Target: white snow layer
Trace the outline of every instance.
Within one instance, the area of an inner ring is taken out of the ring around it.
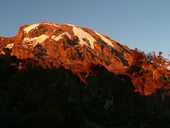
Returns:
[[[114,47],[112,41],[108,39],[102,35],[96,32],[95,32],[104,42],[113,47]]]
[[[12,49],[14,44],[12,43],[8,44],[7,44],[5,48]]]
[[[78,37],[80,41],[79,42],[81,45],[85,45],[89,46],[87,42],[82,39],[87,39],[89,41],[90,45],[90,46],[93,50],[94,46],[94,42],[96,41],[94,37],[93,37],[88,33],[86,32],[82,29],[78,27],[73,27],[73,29],[74,35]]]
[[[25,28],[24,27],[24,32],[27,33],[28,33],[33,29],[34,29],[38,26],[42,24],[48,25],[56,27],[61,27],[59,25],[52,23],[36,23],[38,24],[34,24],[29,26]]]
[[[65,35],[69,37],[69,39],[71,39],[71,35],[67,32],[65,32],[57,36],[54,36],[54,35],[50,38],[56,41],[58,41],[64,37],[62,36],[66,36]]]
[[[75,25],[70,24],[66,24],[66,25],[74,27]]]
[[[39,22],[38,24],[34,24],[29,26],[25,28],[24,27],[24,32],[27,33],[29,33],[30,30],[31,32],[31,30],[36,28],[36,27],[40,25]]]
[[[28,37],[24,38],[23,43],[31,43],[29,44],[33,46],[33,47],[37,45],[38,44],[39,44],[43,42],[47,39],[49,38],[49,36],[44,34],[41,35],[37,37],[32,38]]]

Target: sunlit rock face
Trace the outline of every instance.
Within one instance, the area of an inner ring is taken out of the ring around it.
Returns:
[[[126,71],[130,64],[131,66],[132,58],[132,51],[127,47],[120,44],[104,35],[90,29],[76,26],[68,24],[41,23],[37,23],[37,24],[21,26],[19,31],[15,38],[8,38],[8,42],[5,41],[2,43],[1,52],[3,48],[7,48],[11,49],[11,56],[15,56],[19,59],[24,59],[33,58],[39,61],[41,66],[45,68],[56,67],[63,67],[70,70],[75,74],[79,76],[81,80],[85,81],[86,77],[88,77],[90,70],[91,65],[99,65],[103,66],[107,69],[112,72],[122,73]]]

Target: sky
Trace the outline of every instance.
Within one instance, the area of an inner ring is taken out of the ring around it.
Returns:
[[[140,50],[148,53],[153,51],[157,52],[161,51],[165,54],[163,55],[168,58],[168,54],[170,54],[170,0],[0,0],[0,36],[15,36],[20,26],[26,24],[32,24],[40,22],[49,22],[63,24],[71,24],[84,27],[90,28],[115,40],[121,44],[126,45],[132,49],[137,48]]]

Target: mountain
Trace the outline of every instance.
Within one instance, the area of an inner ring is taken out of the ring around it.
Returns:
[[[131,78],[133,85],[135,91],[141,94],[146,95],[150,95],[156,92],[161,89],[164,89],[167,95],[170,86],[168,80],[162,81],[161,76],[169,78],[170,74],[167,69],[169,62],[166,61],[161,55],[157,56],[155,54],[151,55],[147,55],[139,51],[130,49],[126,46],[122,45],[106,36],[99,33],[93,30],[72,25],[68,24],[63,24],[45,23],[46,22],[29,25],[25,25],[20,27],[18,34],[14,37],[0,37],[0,51],[1,55],[5,55],[8,50],[10,56],[14,56],[18,59],[28,61],[21,62],[19,68],[21,70],[26,68],[26,63],[32,63],[31,66],[33,67],[38,65],[44,69],[63,68],[67,70],[71,70],[73,74],[79,77],[82,82],[86,83],[88,82],[88,78],[93,71],[92,70],[94,66],[100,66],[106,68],[110,72],[114,74],[126,75]],[[150,59],[149,61],[148,56]]]
[[[66,69],[70,70],[75,74],[79,76],[81,80],[85,82],[85,80],[88,75],[90,71],[90,67],[93,65],[100,65],[105,67],[109,71],[114,73],[125,72],[129,66],[132,62],[132,57],[133,55],[131,50],[126,46],[121,45],[115,41],[97,32],[87,28],[83,28],[71,25],[65,24],[37,23],[37,24],[21,26],[19,31],[16,37],[10,38],[1,38],[1,54],[4,48],[8,48],[11,49],[11,56],[15,56],[19,59],[26,59],[31,58],[35,59],[45,68],[59,67],[63,67]]]

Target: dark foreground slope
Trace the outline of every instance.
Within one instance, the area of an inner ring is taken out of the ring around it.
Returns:
[[[130,78],[124,75],[116,75],[110,72],[103,67],[99,66],[94,66],[92,69],[91,74],[88,78],[88,82],[86,85],[82,83],[78,77],[72,74],[72,72],[62,68],[56,69],[43,69],[37,66],[31,67],[27,62],[27,69],[19,71],[18,66],[21,61],[12,56],[0,56],[0,122],[0,127],[3,128],[71,128],[69,127],[78,128],[149,128],[153,127],[158,128],[168,128],[170,125],[170,106],[169,97],[165,97],[164,102],[161,96],[157,95],[147,96],[142,96],[133,92],[132,83]]]

